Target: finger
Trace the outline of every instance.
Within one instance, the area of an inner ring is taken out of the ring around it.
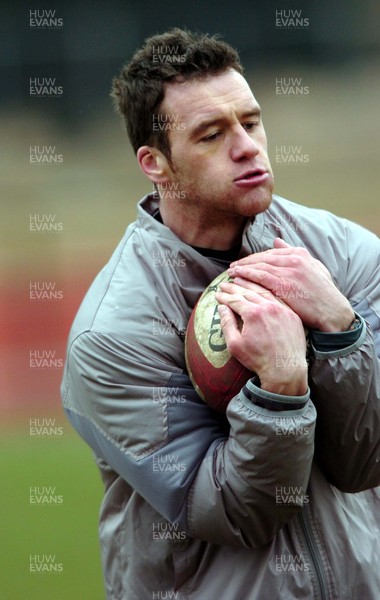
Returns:
[[[294,249],[289,250],[285,249],[273,249],[267,254],[253,255],[250,259],[250,261],[245,263],[238,263],[234,266],[230,266],[227,270],[228,275],[232,277],[238,273],[240,273],[240,269],[252,267],[264,269],[268,269],[268,267],[294,269],[300,269],[305,268],[305,266],[309,264],[309,258],[303,256],[299,253],[294,252]]]
[[[246,290],[232,282],[222,282],[220,285],[220,290],[229,294],[240,294],[244,296],[244,294]]]
[[[279,285],[282,281],[284,273],[281,269],[272,265],[261,264],[258,265],[240,266],[233,269],[230,274],[235,283],[238,276],[239,280],[245,279],[255,284],[265,288],[273,292],[274,289],[278,289]],[[245,286],[241,283],[237,283],[243,287]]]
[[[252,267],[247,267],[247,273],[243,273],[244,277],[234,277],[234,283],[240,287],[245,287],[249,288],[249,284],[244,283],[248,280],[254,285],[259,283],[261,287],[270,291],[276,300],[283,300],[287,303],[291,304],[290,300],[308,292],[303,287],[300,281],[284,278],[279,275],[280,271],[277,271],[278,274],[271,273],[260,269],[258,271]]]
[[[280,238],[275,238],[274,243],[274,248],[278,249],[281,248],[292,248],[292,246],[291,246],[282,239]]]
[[[244,288],[255,292],[260,295],[272,300],[277,300],[277,298],[270,289],[267,288],[262,285],[241,277],[234,278],[234,283],[241,288]]]
[[[296,249],[290,246],[286,247],[276,248],[272,248],[268,250],[262,252],[254,253],[235,261],[231,262],[230,267],[233,267],[237,265],[245,265],[250,264],[253,262],[262,262],[267,260],[267,256],[272,254],[277,255],[282,255],[286,256],[293,252]]]
[[[264,291],[256,292],[269,300],[277,300],[279,301],[284,300],[286,303],[286,296],[289,291],[294,289],[298,289],[293,282],[287,280],[282,277],[273,274],[263,270],[257,270],[252,267],[247,267],[249,270],[244,277],[238,277],[234,278],[234,282],[240,287],[250,289],[250,285],[255,285],[259,284]]]
[[[236,278],[233,282],[224,282],[220,284],[220,290],[232,294],[240,294],[246,297],[247,290],[253,291],[260,295],[274,296],[270,291],[259,284],[251,282],[240,277],[238,282]]]
[[[225,292],[216,292],[215,297],[218,303],[228,307],[239,317],[245,322],[248,313],[251,313],[255,306],[258,307],[266,302],[263,297],[256,294],[256,298],[254,298],[254,292],[250,292],[247,289],[245,292],[247,296],[246,298],[241,294],[229,294]]]
[[[221,321],[221,327],[228,347],[232,342],[232,344],[237,343],[241,335],[238,326],[236,317],[234,313],[228,306],[224,305],[218,305],[218,311]]]
[[[229,307],[232,311],[240,316],[244,313],[244,305],[248,302],[242,294],[232,294],[225,292],[220,291],[215,293],[215,297],[218,303],[225,306]]]
[[[228,306],[232,311],[238,315],[244,320],[245,316],[248,312],[252,310],[252,304],[260,305],[264,304],[269,301],[264,298],[264,297],[257,294],[248,290],[244,290],[244,294],[232,294],[224,292],[217,292],[215,295],[216,301],[220,304]]]

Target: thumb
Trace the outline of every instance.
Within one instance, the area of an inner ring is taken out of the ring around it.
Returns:
[[[277,237],[274,241],[274,248],[291,248],[291,246],[282,239]]]

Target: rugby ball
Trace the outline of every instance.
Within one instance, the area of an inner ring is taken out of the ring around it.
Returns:
[[[215,294],[219,289],[221,282],[232,281],[227,273],[223,272],[211,282],[200,297],[191,314],[186,331],[185,342],[185,356],[188,373],[194,387],[199,396],[209,405],[220,412],[225,412],[229,402],[241,389],[244,385],[254,374],[233,357],[228,350],[221,326],[218,310],[218,303],[215,298]]]

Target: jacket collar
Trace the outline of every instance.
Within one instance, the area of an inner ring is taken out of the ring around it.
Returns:
[[[156,236],[170,240],[177,244],[186,244],[169,228],[165,225],[161,223],[153,216],[159,208],[159,204],[156,193],[152,193],[143,197],[138,204],[138,221],[142,228]],[[273,236],[269,234],[265,227],[266,213],[260,213],[248,221],[243,232],[242,239],[242,247],[240,256],[244,256],[273,247]]]

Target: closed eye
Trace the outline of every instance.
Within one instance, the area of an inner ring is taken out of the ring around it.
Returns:
[[[202,143],[203,142],[210,142],[214,141],[220,136],[222,132],[218,131],[201,138]]]
[[[259,125],[259,121],[250,122],[247,122],[242,124],[242,125],[248,132],[252,131]]]

